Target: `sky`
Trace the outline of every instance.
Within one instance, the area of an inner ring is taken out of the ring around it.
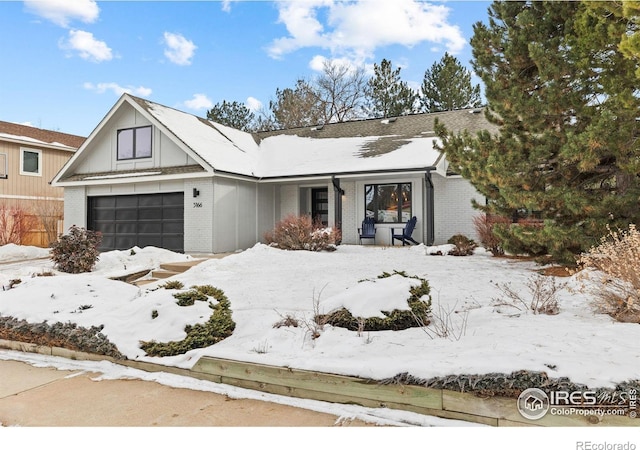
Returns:
[[[203,117],[217,103],[237,101],[256,111],[267,106],[278,88],[294,87],[296,79],[317,76],[324,60],[335,60],[373,73],[373,64],[386,59],[401,70],[401,78],[417,90],[427,69],[449,52],[471,71],[471,49],[469,43],[476,21],[487,22],[489,1],[360,0],[226,1],[152,1],[36,0],[14,1],[0,0],[0,120],[84,136],[88,136],[124,92]]]
[[[172,278],[186,286],[209,284],[223,290],[230,302],[235,327],[232,335],[214,345],[175,356],[156,358],[146,356],[139,346],[139,340],[163,342],[185,338],[184,325],[204,322],[211,312],[206,301],[185,307],[177,306],[172,290],[161,288],[166,279],[137,287],[109,278],[159,266],[163,262],[186,260],[192,257],[152,247],[102,253],[92,273],[71,275],[58,272],[47,258],[47,249],[9,245],[0,248],[0,314],[35,323],[73,322],[82,327],[105,325],[101,332],[128,358],[189,369],[203,356],[207,356],[380,380],[404,373],[423,379],[462,374],[507,374],[521,370],[545,372],[552,378],[565,377],[594,389],[638,379],[640,327],[636,324],[616,322],[605,314],[597,313],[590,303],[591,288],[599,288],[597,273],[582,282],[578,276],[547,278],[547,288],[556,283],[557,315],[536,314],[509,300],[498,286],[508,286],[528,303],[530,282],[536,280],[538,265],[531,261],[493,257],[481,248],[466,257],[446,255],[452,246],[379,247],[364,245],[340,245],[334,252],[282,251],[262,244],[223,258],[207,260]],[[239,398],[257,398],[380,423],[418,427],[460,427],[468,424],[405,412],[298,400],[194,380],[127,370],[112,364],[81,362],[105,374],[105,379],[136,377],[191,389],[209,390]],[[381,310],[408,308],[409,287],[419,282],[396,274],[383,280],[376,277],[395,270],[426,279],[431,287],[432,309],[430,326],[396,331],[358,332],[330,326],[316,327],[310,322],[315,312],[326,313],[341,307],[363,317],[382,316]],[[518,449],[577,448],[576,440],[590,438],[588,428],[563,428],[563,439],[542,447],[539,434],[518,444]],[[450,444],[451,448],[513,449],[512,436],[503,427],[493,439],[474,442],[473,447]],[[0,359],[32,360],[36,363],[65,369],[75,361],[0,351]],[[628,439],[637,444],[636,427],[610,428],[602,441],[625,443]],[[479,426],[447,434],[454,438],[470,438]],[[273,326],[289,315],[299,321],[300,327]],[[48,271],[55,276],[33,276]],[[418,439],[433,439],[428,432]],[[22,280],[9,289],[12,279]],[[311,331],[318,331],[319,336],[313,340]],[[317,443],[326,448],[325,439]]]

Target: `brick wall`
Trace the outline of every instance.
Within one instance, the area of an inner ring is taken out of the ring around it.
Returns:
[[[471,199],[474,198],[482,204],[484,199],[467,180],[460,177],[456,177],[446,178],[434,175],[433,179],[435,190],[435,240],[434,245],[444,244],[452,235],[460,233],[477,240],[476,233],[472,221],[474,216],[480,214],[479,210],[474,209],[471,203]]]
[[[87,201],[84,186],[77,186],[72,187],[64,187],[64,229],[63,233],[67,233],[68,229],[73,225],[86,228],[87,224]]]
[[[184,249],[186,253],[192,252],[199,253],[209,253],[213,252],[213,234],[214,194],[213,182],[211,178],[206,179],[188,179],[184,180]],[[193,188],[199,191],[198,197],[193,197]]]

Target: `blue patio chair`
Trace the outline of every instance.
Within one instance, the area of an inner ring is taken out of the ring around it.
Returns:
[[[402,242],[403,246],[415,244],[420,244],[415,240],[411,236],[416,226],[417,218],[414,216],[408,221],[403,229],[401,234],[395,232],[395,228],[391,228],[392,241],[392,245],[395,245],[395,241],[398,240]]]
[[[362,227],[358,229],[359,238],[362,245],[362,239],[373,239],[375,245],[375,235],[376,233],[375,222],[373,218],[365,218],[362,223]]]

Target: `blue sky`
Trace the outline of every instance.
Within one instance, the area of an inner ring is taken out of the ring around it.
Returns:
[[[88,136],[124,91],[204,117],[213,105],[224,100],[242,102],[253,109],[268,105],[278,88],[292,87],[299,77],[311,78],[318,73],[324,59],[336,59],[345,63],[370,69],[385,58],[401,69],[401,78],[417,88],[427,70],[448,51],[470,69],[472,25],[478,21],[487,22],[489,1],[360,0],[354,1],[325,0],[263,1],[126,1],[50,0],[0,1],[0,120],[27,124],[42,128]]]

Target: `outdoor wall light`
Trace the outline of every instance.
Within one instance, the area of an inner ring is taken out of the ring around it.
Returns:
[[[193,196],[194,198],[198,197],[200,193],[198,189],[194,188],[193,189]]]

